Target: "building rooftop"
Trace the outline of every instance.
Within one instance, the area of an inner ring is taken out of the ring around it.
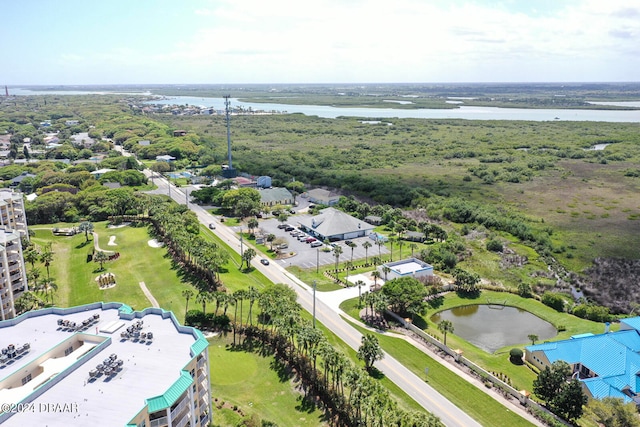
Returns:
[[[595,373],[596,377],[580,379],[595,399],[609,396],[622,398],[627,402],[631,401],[640,391],[640,334],[635,328],[600,334],[583,334],[574,336],[567,340],[539,344],[525,347],[528,352],[542,351],[550,363],[561,360],[573,365],[580,364]],[[640,318],[623,319],[620,324],[636,325],[640,324]]]
[[[261,203],[267,204],[280,202],[294,199],[293,196],[289,190],[285,188],[281,187],[276,187],[274,188],[267,188],[259,190],[261,199]]]
[[[371,230],[376,227],[334,208],[326,208],[321,211],[319,215],[316,215],[310,218],[300,218],[299,223],[323,236],[331,236],[349,233],[362,230]]]
[[[118,303],[95,303],[67,309],[53,308],[29,312],[9,321],[0,322],[0,348],[20,348],[28,342],[30,350],[4,364],[0,363],[0,402],[7,403],[31,402],[27,413],[17,413],[5,420],[6,414],[0,414],[0,423],[4,426],[46,425],[85,426],[124,426],[146,406],[155,409],[172,404],[173,390],[180,388],[185,366],[209,345],[200,331],[179,325],[172,313],[158,308],[151,308],[135,313],[128,306]],[[122,363],[113,376],[99,375],[95,378],[90,378],[90,371],[109,360],[112,354]],[[140,332],[153,332],[153,340],[121,339],[121,333],[140,324]],[[78,325],[98,315],[98,318],[78,331],[58,324],[58,320],[74,322]],[[21,380],[27,371],[32,373],[30,380],[22,385]],[[68,411],[52,410],[67,407]]]

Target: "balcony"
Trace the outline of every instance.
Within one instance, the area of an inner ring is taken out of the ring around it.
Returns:
[[[168,417],[163,417],[151,421],[150,423],[150,427],[161,427],[168,426]]]

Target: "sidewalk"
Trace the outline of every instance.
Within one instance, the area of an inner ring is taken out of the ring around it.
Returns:
[[[522,417],[536,426],[543,427],[546,425],[538,420],[516,401],[507,398],[500,393],[494,388],[489,389],[476,377],[468,373],[445,360],[428,346],[406,334],[402,334],[391,331],[387,331],[382,333],[406,340],[408,342],[438,363],[464,379],[486,394],[490,396],[505,406],[507,409],[517,413]],[[316,292],[316,297],[347,320],[373,332],[380,333],[380,332],[350,317],[339,308],[340,304],[345,300],[358,297],[358,287],[350,287],[334,291],[326,292]],[[369,290],[363,286],[362,289],[362,294]]]

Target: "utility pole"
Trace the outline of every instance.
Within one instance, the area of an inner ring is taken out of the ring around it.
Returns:
[[[313,283],[313,327],[315,330],[316,324],[316,280],[314,280]]]

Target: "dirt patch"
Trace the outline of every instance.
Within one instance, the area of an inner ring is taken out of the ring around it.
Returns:
[[[607,307],[615,314],[628,314],[635,308],[640,298],[640,289],[637,285],[640,281],[640,260],[596,258],[592,267],[588,268],[583,276],[574,278],[576,283],[585,295],[598,303]]]

